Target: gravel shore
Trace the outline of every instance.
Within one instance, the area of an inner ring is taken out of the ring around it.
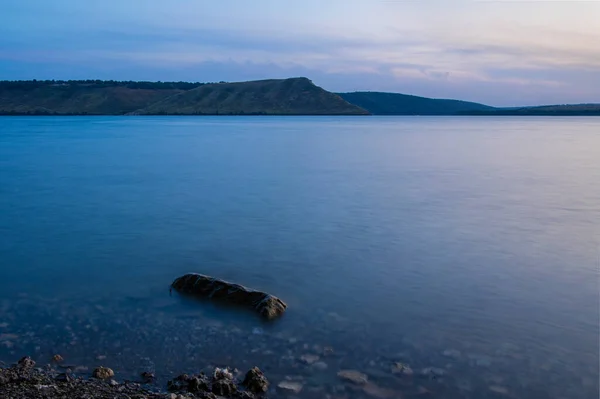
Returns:
[[[258,368],[250,369],[242,382],[236,379],[230,370],[217,368],[211,377],[204,374],[196,375],[182,375],[168,382],[168,392],[160,392],[148,385],[154,378],[153,374],[146,373],[140,377],[140,382],[127,382],[120,383],[112,379],[114,373],[107,367],[98,367],[93,373],[91,378],[74,377],[70,369],[61,370],[51,367],[39,368],[31,358],[25,356],[17,364],[0,369],[0,397],[7,399],[65,399],[69,398],[86,399],[167,399],[204,398],[208,399],[227,398],[243,398],[248,399],[265,397],[269,384],[266,378]]]

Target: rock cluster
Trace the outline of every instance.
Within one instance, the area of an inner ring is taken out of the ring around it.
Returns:
[[[213,399],[221,398],[244,399],[256,398],[267,392],[270,383],[258,367],[249,370],[242,382],[237,381],[229,369],[216,368],[211,378],[203,374],[197,375],[190,375],[184,374],[168,382],[168,389],[172,394],[162,392],[150,391],[138,383],[119,383],[112,379],[114,371],[106,367],[99,367],[94,370],[90,379],[76,378],[70,373],[64,373],[58,374],[50,369],[35,368],[35,363],[30,357],[24,357],[14,366],[0,369],[0,398],[23,399],[92,398],[99,399],[129,398],[134,399],[196,398]],[[154,375],[150,373],[141,376],[145,380],[153,379]]]
[[[229,369],[216,368],[211,378],[202,373],[198,375],[191,375],[183,374],[168,382],[167,386],[169,391],[179,393],[189,393],[201,398],[214,398],[218,397],[233,398],[253,398],[257,395],[267,392],[269,384],[267,379],[259,368],[255,367],[248,371],[244,379],[240,385],[238,383]]]

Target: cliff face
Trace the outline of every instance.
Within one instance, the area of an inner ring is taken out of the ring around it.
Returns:
[[[355,105],[349,103],[342,98],[315,85],[308,78],[292,78],[279,80],[267,80],[231,83],[208,84],[170,97],[137,111],[136,114],[147,115],[305,115],[365,115],[369,113]]]

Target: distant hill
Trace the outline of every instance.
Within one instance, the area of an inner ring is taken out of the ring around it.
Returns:
[[[172,83],[134,82],[125,82],[90,80],[82,81],[0,81],[0,114],[9,115],[118,115],[128,113],[147,106],[160,100],[193,88],[198,87],[199,83],[188,83],[184,82]]]
[[[491,111],[496,108],[477,103],[456,100],[440,99],[434,99],[403,94],[379,92],[353,92],[351,93],[338,93],[342,98],[351,103],[363,108],[373,115],[455,115],[466,112],[473,111]]]
[[[464,115],[491,115],[504,116],[502,115],[523,116],[600,116],[600,104],[568,104],[564,105],[552,105],[514,108],[499,108],[491,110],[474,111],[462,113]]]
[[[317,86],[305,77],[277,80],[268,80],[234,83],[138,82],[101,81],[97,80],[63,81],[0,81],[0,115],[366,115],[368,112]]]
[[[478,103],[446,99],[434,99],[396,93],[373,92],[331,93],[315,85],[307,78],[276,79],[231,83],[151,82],[90,80],[0,81],[0,115],[369,115],[479,115],[501,116],[505,115],[542,116],[600,116],[600,104],[551,105],[528,107],[496,108]]]
[[[301,78],[278,79],[231,83],[207,84],[169,97],[135,112],[139,115],[365,115],[369,113],[358,106],[349,103],[338,95],[327,91],[315,85],[308,78]]]

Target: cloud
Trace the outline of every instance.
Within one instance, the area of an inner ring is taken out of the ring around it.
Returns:
[[[62,64],[65,70],[82,69],[89,77],[93,74],[115,78],[186,79],[195,71],[196,80],[239,80],[250,77],[281,77],[302,74],[318,78],[325,87],[337,90],[372,89],[391,91],[411,91],[416,94],[454,97],[506,105],[535,101],[541,99],[565,102],[576,97],[583,101],[600,101],[600,57],[597,50],[600,33],[594,14],[600,18],[600,6],[574,6],[580,13],[573,13],[561,4],[536,8],[531,5],[459,2],[405,2],[391,4],[383,2],[332,1],[326,4],[313,1],[281,3],[269,0],[258,0],[250,6],[227,0],[210,7],[204,2],[179,0],[176,7],[157,2],[133,0],[122,4],[111,0],[93,4],[68,0],[38,3],[39,8],[13,3],[0,19],[0,73],[17,78],[50,77]],[[219,71],[220,77],[212,78]]]

